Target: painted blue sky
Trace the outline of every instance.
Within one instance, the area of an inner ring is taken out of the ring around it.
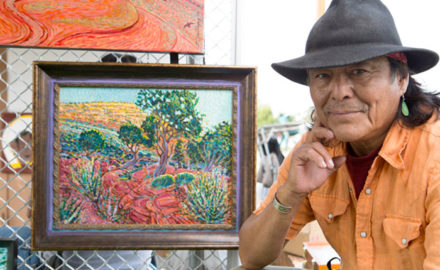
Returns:
[[[61,87],[60,92],[60,103],[67,103],[98,102],[128,102],[135,103],[139,89],[131,88],[106,88],[84,87]],[[198,95],[199,101],[197,108],[199,112],[205,114],[204,123],[207,127],[213,126],[222,121],[226,121],[232,124],[232,90],[202,90],[190,90]]]

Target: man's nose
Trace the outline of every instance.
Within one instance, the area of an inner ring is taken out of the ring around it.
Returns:
[[[349,77],[346,74],[342,73],[340,74],[335,74],[332,79],[330,83],[330,91],[331,89],[330,97],[336,100],[344,100],[344,99],[352,97],[353,93],[353,84]]]

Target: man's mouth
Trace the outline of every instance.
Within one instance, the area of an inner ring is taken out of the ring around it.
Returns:
[[[358,113],[362,113],[362,111],[358,110],[356,111],[331,111],[328,113],[334,115],[339,116],[350,115]]]
[[[367,106],[345,107],[345,108],[341,106],[333,106],[331,107],[323,110],[327,113],[325,114],[332,115],[337,117],[339,116],[341,117],[346,116],[350,116],[361,113],[365,113],[368,111],[368,107]]]

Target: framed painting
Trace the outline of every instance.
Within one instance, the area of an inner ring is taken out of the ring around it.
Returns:
[[[168,65],[145,64],[34,62],[33,129],[34,159],[33,182],[32,249],[129,249],[238,248],[238,229],[252,211],[255,205],[256,120],[255,68],[188,65]]]
[[[155,0],[128,1],[112,0],[87,0],[83,1],[71,0],[0,0],[0,45],[12,46],[63,48],[161,52],[188,53],[202,54],[204,50],[204,0],[175,0],[171,1]]]
[[[0,269],[9,270],[13,270],[17,269],[17,242],[15,239],[5,238],[0,238]]]
[[[32,152],[31,148],[32,144],[32,115],[29,113],[25,113],[20,115],[10,112],[1,113],[1,139],[2,153],[0,157],[1,165],[0,172],[7,173],[31,173],[32,157]]]

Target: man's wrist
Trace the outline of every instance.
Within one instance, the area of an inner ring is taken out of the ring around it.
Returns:
[[[302,203],[303,200],[307,197],[307,193],[299,193],[291,190],[288,186],[284,185],[282,185],[276,192],[274,196],[280,204],[284,206],[293,208],[297,206]]]
[[[292,209],[292,207],[290,206],[283,205],[282,202],[281,204],[277,198],[277,195],[276,192],[272,201],[272,204],[275,209],[279,212],[283,214],[288,214]]]

